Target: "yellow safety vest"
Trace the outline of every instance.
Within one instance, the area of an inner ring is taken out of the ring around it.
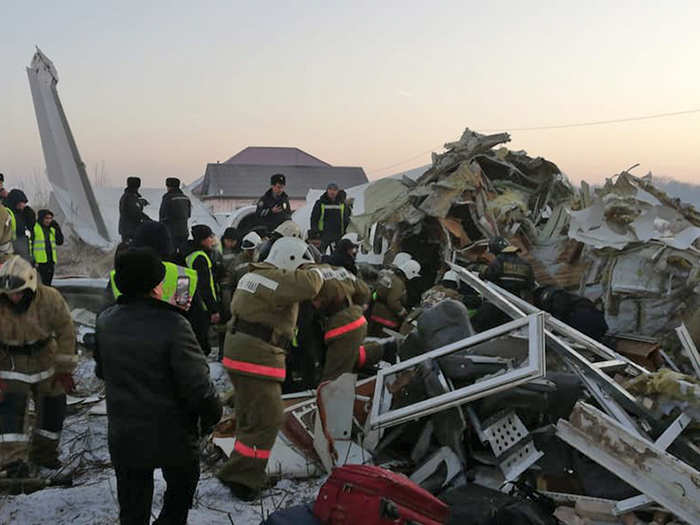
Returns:
[[[17,240],[17,229],[16,218],[14,212],[10,208],[6,208],[10,215],[11,224],[12,238],[11,240],[13,241]],[[33,252],[32,240],[27,231],[27,236],[29,247],[29,254],[31,255]]]
[[[321,212],[320,217],[318,223],[318,231],[324,231],[324,225],[325,209],[340,209],[341,230],[341,234],[345,233],[344,232],[344,214],[345,202],[338,205],[327,205],[321,202]]]
[[[47,246],[47,242],[45,238],[44,231],[40,224],[37,222],[34,227],[33,256],[36,263],[48,263]],[[51,226],[49,229],[49,247],[51,251],[53,263],[57,263],[56,238],[55,229]]]
[[[176,295],[179,279],[187,279],[187,284],[189,297],[190,299],[195,295],[198,279],[196,271],[168,262],[163,262],[166,271],[163,283],[163,295],[161,300],[168,303],[183,308],[185,304],[177,304],[176,299]],[[110,286],[115,299],[122,295],[117,286],[115,280],[116,270],[110,271]]]
[[[188,268],[193,269],[194,262],[198,257],[202,256],[205,258],[209,271],[209,277],[210,285],[212,296],[215,301],[217,300],[216,287],[214,282],[212,266],[213,266],[211,260],[205,251],[201,250],[197,250],[188,255],[185,260],[186,264]],[[206,304],[203,301],[204,309],[207,310]]]

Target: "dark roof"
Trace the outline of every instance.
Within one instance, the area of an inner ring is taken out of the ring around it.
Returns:
[[[247,147],[226,161],[225,164],[245,164],[268,165],[309,166],[330,167],[329,164],[295,147]]]
[[[329,182],[336,182],[340,188],[347,188],[369,182],[363,168],[357,167],[328,167],[276,165],[251,165],[215,163],[207,165],[203,182],[193,192],[204,197],[250,198],[255,199],[259,197],[269,188],[271,175],[282,172],[286,177],[286,192],[291,199],[305,199],[309,189],[325,189]]]

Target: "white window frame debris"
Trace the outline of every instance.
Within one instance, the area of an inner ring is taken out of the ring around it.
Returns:
[[[519,385],[544,376],[545,372],[544,313],[539,313],[516,320],[415,357],[379,371],[377,375],[370,422],[372,428],[389,427],[454,407]],[[433,359],[439,358],[474,346],[491,339],[517,331],[527,328],[528,346],[528,355],[524,365],[500,374],[491,376],[464,387],[453,390],[394,410],[380,411],[382,400],[387,393],[385,383],[387,379],[397,373]]]
[[[676,328],[676,332],[681,343],[686,352],[695,372],[696,376],[700,379],[700,355],[693,340],[684,323],[683,323],[678,327]]]
[[[594,407],[578,401],[568,421],[560,419],[557,424],[556,435],[564,441],[632,486],[676,515],[690,523],[696,523],[700,514],[700,472],[668,453],[656,444],[631,433],[629,429]],[[632,503],[642,503],[640,498]],[[664,437],[662,445],[668,440]]]

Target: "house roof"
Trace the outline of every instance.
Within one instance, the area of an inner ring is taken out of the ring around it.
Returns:
[[[203,181],[193,192],[203,197],[246,198],[257,199],[269,188],[270,176],[276,173],[283,173],[286,177],[286,192],[291,199],[305,199],[309,189],[325,189],[328,183],[335,182],[342,188],[347,188],[369,182],[362,168],[356,167],[308,166],[235,164],[217,163],[207,165]]]
[[[255,147],[251,146],[244,149],[227,160],[224,164],[245,164],[268,165],[309,166],[320,166],[331,167],[329,164],[295,147]]]

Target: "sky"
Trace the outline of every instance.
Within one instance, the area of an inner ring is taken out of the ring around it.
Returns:
[[[58,91],[81,154],[91,176],[103,170],[110,185],[121,186],[126,176],[141,176],[144,186],[160,186],[168,175],[190,182],[202,175],[207,162],[223,161],[247,146],[296,146],[334,165],[362,166],[372,179],[426,164],[443,143],[458,139],[464,128],[495,131],[632,117],[700,108],[700,2],[561,1],[347,2],[189,2],[93,2],[0,2],[0,169],[9,181],[42,176],[44,163],[25,67],[30,63],[36,44],[54,62],[59,74]],[[588,127],[513,132],[510,146],[553,161],[574,181],[598,182],[638,162],[637,175],[649,172],[687,182],[700,182],[700,112],[689,115]]]

